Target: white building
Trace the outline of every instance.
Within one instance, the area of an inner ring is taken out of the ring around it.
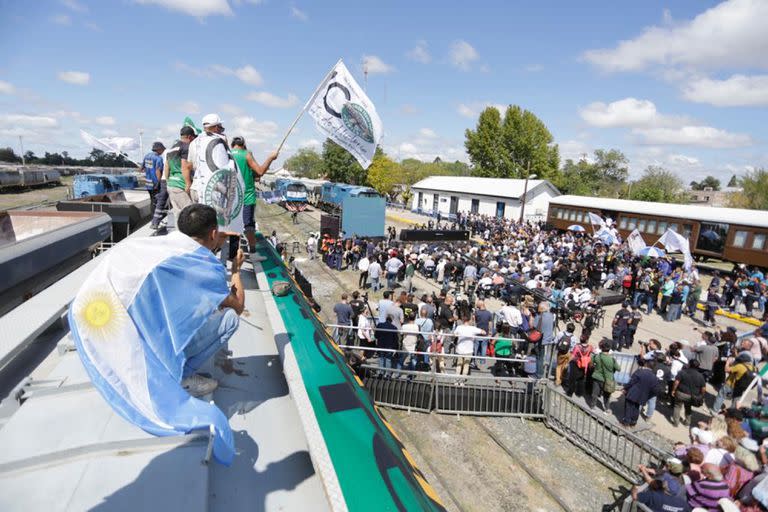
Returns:
[[[517,220],[519,218],[523,202],[521,199],[525,189],[525,180],[520,179],[444,176],[432,176],[418,182],[412,186],[412,210],[430,214],[439,212],[443,215],[454,214],[458,212],[470,212]],[[544,180],[528,180],[527,191],[525,195],[525,219],[545,218],[550,199],[561,194],[550,182]]]

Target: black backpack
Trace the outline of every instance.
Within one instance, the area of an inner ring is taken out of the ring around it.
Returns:
[[[417,336],[416,348],[415,346],[416,353],[417,352],[426,352],[427,348],[427,345],[425,337],[420,333]]]
[[[561,355],[567,354],[570,350],[573,335],[566,335],[561,338],[556,347],[557,353]]]
[[[742,396],[757,375],[757,374],[753,365],[746,366],[747,370],[739,379],[735,382],[733,390],[733,398]]]

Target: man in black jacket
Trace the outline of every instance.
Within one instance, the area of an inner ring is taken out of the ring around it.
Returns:
[[[655,393],[658,381],[653,371],[646,367],[646,361],[642,358],[638,358],[637,362],[638,368],[632,375],[628,384],[624,389],[625,401],[624,415],[621,421],[622,426],[630,428],[635,426],[639,417],[640,409]]]

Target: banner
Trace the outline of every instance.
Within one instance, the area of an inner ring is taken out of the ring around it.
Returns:
[[[620,242],[616,236],[610,229],[604,226],[596,232],[594,236],[599,239],[605,244],[611,246],[609,245],[619,244]]]
[[[93,148],[97,149],[118,155],[122,155],[125,159],[139,166],[141,165],[129,158],[125,151],[139,149],[134,139],[127,137],[115,137],[99,139],[81,129],[80,132],[82,139]]]
[[[628,236],[626,241],[629,248],[633,255],[638,255],[641,250],[647,246],[641,234],[638,229],[634,229]]]
[[[339,61],[313,95],[305,108],[315,121],[316,126],[319,131],[352,154],[362,167],[367,169],[371,163],[377,146],[382,134],[382,124],[374,105],[354,79],[342,61]]]
[[[683,254],[684,258],[684,267],[686,271],[690,271],[693,261],[690,249],[689,240],[673,230],[668,228],[660,238],[657,243],[661,244],[666,248],[668,252],[679,252]]]

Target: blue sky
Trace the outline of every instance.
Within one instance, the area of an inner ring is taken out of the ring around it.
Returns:
[[[466,3],[396,1],[386,2],[242,0],[52,0],[36,2],[0,1],[0,145],[18,147],[21,134],[26,148],[38,152],[67,150],[78,157],[90,151],[77,134],[80,127],[100,136],[136,136],[143,129],[145,148],[153,139],[171,143],[184,116],[219,112],[230,135],[244,135],[258,159],[275,147],[301,106],[330,67],[341,57],[362,84],[364,63],[369,71],[367,89],[384,123],[383,149],[395,158],[464,159],[463,134],[485,105],[517,104],[536,113],[550,128],[565,158],[576,158],[597,148],[620,148],[629,158],[634,176],[651,163],[677,171],[686,182],[712,173],[725,179],[756,166],[768,166],[768,146],[764,129],[768,108],[768,34],[763,25],[768,16],[766,0],[648,2],[532,2],[482,1]],[[318,146],[322,140],[306,117],[289,139],[282,158],[305,146]]]

